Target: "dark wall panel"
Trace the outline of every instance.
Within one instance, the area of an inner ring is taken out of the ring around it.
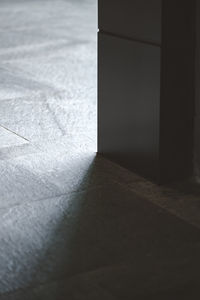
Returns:
[[[99,136],[98,151],[127,167],[151,178],[160,183],[165,183],[186,178],[192,175],[193,169],[194,104],[195,58],[195,0],[99,0],[99,107]],[[196,138],[196,148],[200,149],[197,136]],[[196,160],[200,161],[199,156],[196,149]],[[199,115],[196,119],[196,124],[200,124]]]
[[[193,170],[193,135],[194,109],[195,71],[195,0],[163,0],[163,27],[162,31],[163,35],[162,46],[162,66],[161,89],[160,134],[160,177],[167,181],[184,178],[192,174]]]
[[[124,1],[116,0],[99,0],[99,26],[100,30],[113,33],[114,34],[120,35],[135,39],[139,39],[144,40],[155,43],[161,43],[161,8],[162,0],[122,0]]]
[[[158,161],[159,141],[159,113],[160,91],[160,47],[153,46],[145,44],[109,36],[99,32],[99,106],[99,114],[98,151],[133,170],[137,170],[141,173],[156,179]]]

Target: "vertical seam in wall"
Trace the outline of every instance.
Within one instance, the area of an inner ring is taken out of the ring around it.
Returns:
[[[163,10],[164,12],[163,5],[164,7],[163,1],[165,0],[161,0],[161,44],[160,63],[160,93],[159,112],[159,122],[158,131],[159,129],[158,136],[158,140],[159,138],[158,145],[159,149],[158,150],[158,183],[160,179],[162,174],[161,167],[162,156],[161,137],[161,114],[162,104],[163,86],[163,75],[162,77],[163,71],[162,73],[163,67],[163,44],[164,26],[164,22],[163,17],[164,15]]]
[[[193,170],[194,176],[198,176],[199,170],[198,162],[197,159],[196,134],[197,130],[196,125],[196,118],[198,117],[197,110],[197,102],[199,97],[198,82],[198,68],[199,70],[198,63],[198,53],[199,47],[198,36],[197,31],[198,33],[198,17],[197,0],[195,0],[195,5],[194,10],[195,8],[194,19],[195,17],[194,23],[195,29],[195,33],[194,52],[195,50],[194,57],[194,102],[193,122]]]

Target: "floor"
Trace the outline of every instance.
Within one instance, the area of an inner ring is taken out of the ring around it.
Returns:
[[[97,59],[96,50],[97,4],[95,0],[1,0],[0,7],[0,180],[0,300],[55,300],[68,299],[72,300],[167,299],[195,299],[199,294],[200,246],[199,189],[180,183],[176,185],[160,187],[96,155],[96,81]]]

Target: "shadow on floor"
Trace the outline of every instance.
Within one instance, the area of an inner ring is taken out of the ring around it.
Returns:
[[[198,283],[200,262],[199,258],[200,242],[200,233],[198,229],[189,225],[128,190],[119,184],[110,182],[107,186],[101,186],[95,189],[91,189],[62,198],[59,204],[63,211],[62,216],[57,223],[45,254],[40,260],[35,276],[36,281],[45,284],[32,291],[34,298],[29,295],[29,299],[43,299],[48,296],[48,299],[87,299],[120,299],[148,299],[152,299],[169,299],[176,299],[177,293],[181,294],[184,286],[193,287]],[[81,184],[91,180],[93,176],[101,176],[98,170],[98,157],[96,157],[84,177]]]
[[[119,183],[106,179],[106,173],[102,171],[101,157],[95,156],[80,182],[80,191],[61,196],[53,199],[46,204],[50,205],[47,212],[52,211],[51,217],[42,230],[49,232],[44,238],[45,250],[31,254],[36,255],[37,265],[33,268],[32,281],[20,291],[2,296],[1,300],[16,300],[21,299],[38,300],[42,299],[57,300],[68,299],[72,300],[127,299],[179,299],[177,295],[187,295],[187,290],[192,295],[191,290],[197,294],[198,289],[200,262],[199,256],[200,246],[200,233],[198,229],[173,216],[157,206],[137,195]],[[95,182],[100,184],[95,186],[87,184]]]

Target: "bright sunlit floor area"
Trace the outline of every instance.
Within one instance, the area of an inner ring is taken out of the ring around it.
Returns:
[[[190,222],[193,211],[173,209],[179,200],[177,195],[168,207],[167,193],[172,200],[172,192],[165,192],[153,184],[130,172],[96,155],[97,121],[97,0],[0,0],[0,7],[0,300],[79,300],[176,299],[169,295],[176,289],[182,298],[188,291],[195,290],[194,277],[199,271],[198,257],[200,248],[199,221]],[[186,222],[172,215],[169,211],[187,221]],[[181,203],[187,203],[187,199],[183,197]],[[168,293],[169,298],[164,298],[163,294]]]

